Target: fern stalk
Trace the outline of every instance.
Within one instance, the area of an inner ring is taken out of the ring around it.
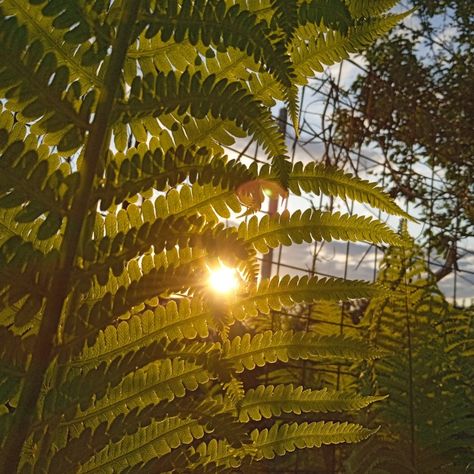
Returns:
[[[61,245],[59,265],[52,280],[50,297],[47,302],[29,367],[5,445],[0,473],[5,474],[17,471],[22,447],[29,433],[44,377],[49,365],[55,337],[57,333],[61,314],[67,294],[74,260],[88,209],[94,180],[99,164],[101,155],[107,144],[108,131],[111,113],[119,81],[117,79],[121,73],[139,8],[140,0],[133,2],[124,2],[122,9],[121,20],[106,72],[91,131],[85,148],[81,174],[82,179],[73,203]]]

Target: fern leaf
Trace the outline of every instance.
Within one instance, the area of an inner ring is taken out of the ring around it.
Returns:
[[[126,372],[114,361],[107,366],[103,363],[104,370],[93,370],[77,376],[62,387],[60,392],[49,403],[49,396],[46,405],[46,411],[47,415],[64,413],[67,420],[60,425],[69,429],[82,426],[93,427],[120,414],[126,415],[130,410],[134,409],[141,423],[147,425],[146,420],[150,421],[150,406],[161,401],[171,402],[176,398],[182,398],[189,392],[195,391],[200,385],[207,383],[210,379],[210,373],[200,365],[175,358],[166,358],[162,360],[142,365],[139,359],[140,355],[138,351],[127,353],[122,359],[129,368]],[[111,380],[109,390],[100,394],[93,392],[99,378]],[[144,348],[141,359],[157,359],[150,346],[150,354],[146,354]],[[78,383],[83,387],[80,394],[74,392]],[[137,362],[138,371],[134,368],[132,360]],[[113,385],[113,380],[120,380],[120,383]],[[158,412],[163,415],[161,405]]]
[[[231,214],[241,212],[242,207],[238,199],[233,190],[223,189],[218,186],[206,185],[202,186],[195,182],[192,186],[184,185],[178,190],[174,189],[170,190],[166,196],[161,195],[156,198],[154,206],[154,210],[146,211],[157,217],[165,217],[171,213],[177,217],[199,214],[204,216],[208,222],[215,222],[219,221],[221,217],[225,218],[229,218]],[[144,205],[148,207],[149,202],[145,200]]]
[[[305,166],[299,161],[293,168],[289,182],[289,189],[297,195],[299,195],[303,192],[311,192],[317,195],[322,193],[331,196],[343,198],[349,198],[362,203],[365,203],[394,215],[398,215],[413,220],[413,218],[396,205],[390,197],[382,191],[382,189],[374,184],[337,169],[329,167],[325,167],[319,164],[310,163]]]
[[[352,26],[352,20],[351,15],[345,3],[341,0],[313,0],[309,2],[303,2],[299,8],[299,23],[304,26],[308,21],[317,25],[323,24],[327,27],[342,32],[340,33],[346,34],[350,26]]]
[[[110,44],[104,42],[104,35],[100,36],[94,44],[88,44],[88,40],[95,34],[90,21],[84,14],[78,4],[71,3],[62,6],[64,10],[56,18],[57,13],[41,5],[42,2],[24,2],[20,0],[4,0],[1,6],[7,14],[16,16],[22,24],[26,24],[30,26],[29,30],[30,42],[36,39],[41,41],[47,51],[53,51],[57,55],[59,63],[67,66],[71,74],[71,82],[80,78],[87,86],[100,86],[101,80],[97,74],[96,67],[84,64],[81,58],[89,56],[88,49],[95,50],[100,42],[106,49]],[[73,42],[75,34],[70,34],[65,37],[70,27],[76,24],[76,30],[82,30],[82,37]]]
[[[272,0],[272,7],[274,10],[272,21],[284,31],[286,36],[286,42],[290,42],[298,25],[298,2],[294,0],[285,1],[281,0]]]
[[[0,90],[19,106],[24,118],[36,121],[35,128],[42,128],[48,133],[63,131],[62,135],[58,145],[58,150],[65,151],[77,149],[82,142],[85,132],[89,127],[88,118],[92,104],[93,96],[83,97],[80,90],[74,92],[73,88],[68,94],[69,74],[67,67],[57,68],[57,59],[53,52],[44,53],[41,42],[37,40],[29,44],[28,35],[26,27],[18,25],[16,18],[12,17],[7,18],[3,16],[0,20],[0,40],[4,46],[0,52]],[[81,113],[76,113],[76,104],[78,105],[82,101]],[[11,55],[15,55],[17,60],[11,62]]]
[[[389,10],[397,4],[397,0],[348,0],[348,8],[352,16],[356,18],[375,16],[380,15]]]
[[[145,192],[152,188],[158,191],[163,191],[189,180],[190,184],[197,183],[203,185],[210,184],[224,188],[234,188],[241,183],[249,180],[253,177],[247,167],[234,160],[229,160],[224,156],[213,154],[211,150],[203,147],[197,148],[193,146],[187,147],[181,145],[174,149],[170,149],[163,153],[161,149],[157,148],[153,151],[147,149],[143,152],[143,146],[139,146],[137,150],[133,148],[129,149],[126,156],[119,154],[115,155],[108,165],[104,184],[98,189],[97,198],[101,200],[101,210],[107,210],[112,202],[119,204],[124,200],[136,194]]]
[[[83,262],[83,268],[74,275],[74,279],[80,282],[82,291],[92,284],[91,278],[96,277],[100,285],[106,285],[109,277],[110,269],[116,277],[120,276],[126,267],[128,262],[151,249],[157,254],[178,245],[180,249],[189,248],[199,248],[205,251],[210,259],[220,258],[224,261],[246,260],[249,256],[249,249],[247,244],[238,237],[236,230],[229,228],[225,229],[223,224],[217,224],[211,223],[203,225],[203,219],[198,216],[180,217],[176,218],[171,214],[165,219],[157,218],[151,221],[146,221],[137,228],[132,226],[126,234],[119,232],[113,239],[108,236],[87,243],[82,254]],[[127,211],[131,210],[133,205],[130,205]]]
[[[248,293],[240,297],[238,302],[240,306],[232,308],[233,315],[240,320],[246,317],[255,316],[260,312],[267,314],[272,310],[278,311],[284,306],[290,306],[296,303],[309,303],[319,300],[342,300],[352,298],[358,298],[371,297],[383,293],[383,289],[379,286],[360,281],[351,281],[335,278],[299,277],[286,275],[280,279],[277,275],[270,280],[262,280],[257,286],[249,285]]]
[[[246,445],[241,446],[243,441],[249,442],[249,436],[245,431],[245,426],[226,414],[219,411],[223,408],[218,404],[209,401],[189,400],[180,399],[176,404],[179,408],[175,410],[175,403],[167,415],[172,416],[176,412],[183,414],[188,413],[194,418],[198,419],[201,423],[206,424],[206,433],[210,433],[214,437],[209,444],[209,448],[214,445],[215,438],[228,440],[234,447],[233,453],[244,451]],[[206,443],[201,443],[195,439],[186,453],[183,449],[173,451],[168,455],[152,459],[146,463],[135,464],[131,470],[127,470],[126,473],[145,472],[156,472],[177,471],[185,473],[192,472],[199,472],[203,467],[206,472],[214,472],[215,462],[209,459],[213,452],[207,448]],[[206,448],[195,449],[196,444],[199,447],[204,444]]]
[[[179,302],[171,301],[164,306],[158,306],[152,310],[147,310],[139,315],[134,315],[129,319],[122,321],[117,325],[112,325],[100,331],[93,346],[85,346],[76,363],[81,367],[91,367],[99,365],[103,361],[111,360],[120,355],[135,350],[144,348],[156,341],[160,341],[165,337],[172,341],[176,339],[193,339],[197,337],[204,338],[209,335],[208,322],[211,313],[205,307],[202,300],[198,298],[188,299],[183,297]]]
[[[57,50],[60,44],[64,49],[64,44],[75,46],[72,50],[78,57],[81,66],[90,66],[97,67],[109,52],[110,47],[112,43],[111,24],[117,24],[119,20],[120,8],[107,8],[102,4],[94,5],[94,8],[86,7],[77,2],[59,3],[53,0],[36,0],[33,5],[41,7],[25,17],[30,24],[35,13],[42,19],[50,18],[50,27],[58,30],[55,35],[56,41],[47,33],[43,30],[39,37],[42,42],[50,43],[54,41],[54,49]],[[17,2],[13,0],[9,0],[15,7]],[[36,31],[40,28],[34,22]],[[27,9],[22,9],[24,14]],[[79,44],[79,51],[76,49]]]
[[[229,469],[236,469],[240,467],[245,458],[253,458],[257,451],[255,447],[250,444],[245,444],[240,447],[231,446],[226,440],[221,440],[213,439],[207,443],[201,443],[194,451],[201,458],[191,466],[191,472],[209,469],[212,472],[228,472]]]
[[[255,215],[247,222],[241,223],[239,227],[239,237],[251,244],[261,253],[267,253],[269,248],[274,248],[280,245],[290,245],[294,243],[310,242],[323,240],[330,241],[334,239],[342,240],[359,241],[363,240],[368,242],[379,243],[383,241],[390,244],[399,245],[403,242],[398,235],[384,224],[369,217],[342,215],[338,212],[334,213],[317,211],[309,209],[303,212],[297,210],[293,215],[283,214],[276,214],[272,216],[267,215],[259,220]]]
[[[0,159],[1,176],[0,181],[0,206],[6,208],[18,207],[24,203],[28,204],[18,212],[16,219],[20,222],[31,222],[41,216],[48,211],[53,211],[64,216],[64,211],[55,192],[54,185],[62,184],[63,178],[60,172],[51,178],[48,168],[48,161],[39,159],[35,151],[25,150],[23,142],[18,141],[11,144],[3,150]],[[12,191],[12,184],[17,182],[18,186]],[[44,191],[39,191],[44,188]]]
[[[369,359],[381,356],[384,352],[369,346],[360,340],[338,336],[318,336],[307,333],[287,331],[266,331],[253,336],[246,334],[225,342],[223,346],[224,359],[232,363],[237,373],[247,370],[253,370],[256,366],[261,367],[268,363],[274,363],[278,361],[286,362],[290,359],[319,359],[330,358]]]
[[[101,301],[97,301],[91,306],[86,303],[82,304],[78,310],[78,314],[81,322],[85,327],[102,328],[139,305],[160,295],[166,296],[172,292],[183,292],[192,288],[199,288],[204,280],[205,270],[202,262],[200,266],[189,264],[184,264],[177,267],[170,266],[165,269],[154,268],[144,274],[137,280],[131,282],[129,286],[121,286],[113,293],[107,292]],[[80,321],[71,321],[71,324],[78,324]]]
[[[388,472],[396,470],[400,472],[404,470],[408,471],[411,470],[406,450],[398,450],[390,443],[385,441],[378,436],[373,436],[359,445],[360,449],[356,449],[352,450],[345,464],[350,472],[354,474],[364,474],[380,472],[380,469],[383,469],[382,473]]]
[[[326,238],[359,239],[376,242],[400,242],[389,229],[374,220],[315,212],[251,220],[239,230],[223,220],[242,210],[242,188],[255,189],[246,198],[261,202],[262,182],[282,196],[307,190],[360,201],[394,214],[404,213],[377,188],[338,171],[290,164],[282,135],[270,112],[277,100],[285,100],[294,124],[298,121],[297,84],[303,84],[322,63],[332,64],[373,40],[400,16],[373,17],[365,5],[335,0],[241,0],[169,0],[149,2],[93,2],[50,0],[0,0],[0,91],[5,98],[0,103],[0,329],[2,363],[0,367],[0,442],[5,452],[5,470],[28,472],[182,472],[247,468],[245,463],[270,458],[296,448],[363,439],[370,431],[348,423],[274,424],[266,421],[249,436],[257,421],[285,414],[355,410],[380,399],[286,385],[257,386],[245,392],[246,378],[238,374],[280,361],[327,363],[332,367],[381,356],[386,352],[353,337],[306,332],[255,330],[238,321],[287,306],[364,297],[379,305],[396,298],[379,284],[290,276],[257,282],[256,249],[264,251],[279,244]],[[228,159],[218,148],[250,135],[270,157],[272,165],[245,165]],[[217,260],[233,265],[241,277],[238,291],[221,299],[207,288],[210,269]],[[451,357],[468,349],[453,335],[445,345]],[[428,311],[420,285],[410,295],[424,317]],[[362,14],[354,23],[349,13],[354,9]],[[393,391],[397,401],[402,389]]]
[[[45,255],[34,247],[31,242],[25,242],[18,236],[13,236],[0,246],[0,310],[18,304],[14,318],[14,323],[18,326],[23,326],[31,323],[33,319],[37,319],[40,317],[43,300],[47,295],[52,273],[58,264],[59,254],[54,250]]]
[[[140,462],[145,463],[153,458],[164,456],[172,450],[191,443],[196,439],[201,439],[204,435],[204,429],[196,420],[192,419],[183,420],[177,417],[153,423],[134,434],[126,436],[123,440],[109,445],[82,466],[83,472],[94,471],[110,471],[118,472],[130,466]]]
[[[329,30],[325,31],[308,24],[302,28],[301,36],[296,32],[295,37],[292,43],[293,48],[291,56],[298,84],[305,84],[310,76],[316,72],[324,71],[323,64],[331,65],[347,58],[349,53],[356,53],[370,45],[379,37],[386,33],[411,12],[398,15],[387,15],[368,20],[349,28],[347,35],[343,35],[336,31]],[[312,37],[307,40],[308,36]]]
[[[377,430],[370,430],[365,428],[358,424],[320,421],[311,423],[274,424],[271,429],[258,430],[254,430],[251,435],[257,448],[257,452],[256,459],[272,459],[276,456],[280,456],[297,449],[317,447],[328,444],[353,443],[361,441],[372,435]]]
[[[257,63],[261,61],[266,69],[272,73],[286,87],[291,87],[291,64],[284,44],[280,41],[272,41],[271,33],[266,22],[257,20],[257,16],[247,9],[240,10],[240,5],[234,4],[228,9],[224,0],[215,1],[207,1],[203,3],[194,4],[189,0],[185,0],[181,6],[177,0],[170,0],[165,7],[157,8],[147,19],[150,26],[144,35],[149,38],[160,32],[163,43],[167,41],[172,37],[177,44],[187,38],[193,46],[200,40],[206,47],[211,45],[218,49],[233,47],[246,52],[247,56],[253,56]]]
[[[243,386],[243,382],[239,380],[234,377],[232,377],[230,381],[224,384],[223,388],[227,397],[233,405],[239,405],[243,398],[245,393]]]
[[[143,80],[137,76],[132,86],[129,100],[117,107],[117,111],[126,117],[145,117],[150,115],[157,117],[164,113],[170,113],[176,110],[180,116],[188,111],[194,118],[204,118],[209,112],[213,117],[225,120],[231,120],[248,133],[252,134],[255,138],[271,156],[285,155],[286,151],[282,137],[268,110],[243,87],[240,82],[231,82],[226,79],[216,80],[215,75],[210,75],[203,81],[199,72],[191,76],[187,70],[178,76],[172,71],[166,75],[161,73],[154,77],[146,76]]]
[[[71,174],[69,165],[62,164],[58,156],[49,154],[47,147],[42,146],[37,150],[37,137],[29,134],[28,139],[15,140],[0,146],[0,208],[18,208],[14,219],[21,223],[29,223],[37,220],[41,220],[36,237],[43,240],[52,236],[58,231],[65,216],[78,181],[77,175]],[[0,114],[0,133],[7,135],[14,122],[10,114],[5,111]],[[54,222],[54,227],[50,226],[50,222]],[[44,154],[46,158],[39,158]],[[42,219],[44,215],[47,219]]]
[[[301,386],[297,387],[290,385],[260,385],[254,389],[248,390],[239,404],[239,418],[242,423],[250,420],[259,421],[263,418],[270,418],[274,416],[279,416],[283,413],[293,413],[298,414],[312,412],[320,412],[324,413],[333,412],[359,410],[374,402],[382,400],[387,397],[370,396],[365,397],[328,389],[316,390],[305,389]]]

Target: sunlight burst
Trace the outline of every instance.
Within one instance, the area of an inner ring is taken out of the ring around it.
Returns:
[[[209,284],[211,288],[215,291],[219,293],[225,294],[229,294],[239,286],[239,281],[237,273],[235,269],[226,266],[222,264],[217,268],[209,268],[210,275],[209,278]]]

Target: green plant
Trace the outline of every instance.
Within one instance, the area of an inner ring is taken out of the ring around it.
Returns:
[[[290,359],[371,359],[381,352],[361,340],[288,331],[230,334],[235,322],[294,303],[371,296],[383,291],[380,286],[334,279],[282,278],[256,282],[256,251],[310,239],[335,238],[397,244],[400,237],[378,221],[319,212],[249,219],[237,229],[219,221],[243,210],[242,201],[256,208],[265,186],[284,193],[313,192],[354,199],[393,214],[404,214],[378,187],[337,170],[286,161],[284,142],[269,112],[276,98],[285,100],[297,124],[297,87],[316,71],[360,49],[394,25],[403,16],[358,13],[357,2],[273,2],[188,1],[82,2],[4,0],[0,4],[0,87],[4,97],[0,118],[0,207],[1,435],[3,472],[146,472],[228,470],[299,448],[358,441],[373,433],[360,425],[344,422],[278,423],[280,411],[324,411],[327,394],[290,387],[245,387],[240,375],[262,365]],[[272,166],[245,166],[222,155],[222,146],[243,135],[251,135],[268,153]],[[209,267],[221,261],[238,269],[242,279],[241,290],[232,299],[215,298],[205,285]],[[352,400],[340,400],[334,393],[333,410],[341,411],[355,407]],[[375,401],[375,397],[357,398],[358,408]],[[259,424],[262,417],[274,420]]]
[[[368,365],[363,390],[390,394],[387,401],[365,414],[369,422],[381,428],[377,435],[354,449],[347,463],[347,472],[360,474],[401,472],[428,473],[436,472],[457,473],[468,472],[474,460],[473,440],[474,396],[471,381],[474,374],[472,369],[473,339],[472,309],[457,309],[447,302],[437,286],[435,276],[428,271],[420,248],[414,244],[410,247],[389,249],[385,256],[378,278],[380,283],[392,289],[391,296],[374,298],[369,305],[365,316],[370,339],[389,353],[385,358]]]
[[[290,423],[314,420],[314,414],[309,410],[311,397],[310,393],[314,392],[321,399],[327,400],[327,404],[321,406],[317,415],[319,420],[347,422],[359,422],[360,405],[359,401],[367,398],[360,395],[359,380],[362,372],[359,360],[329,359],[301,359],[267,365],[252,375],[252,380],[243,379],[246,385],[258,383],[279,387],[288,386],[304,386],[308,391],[306,404],[301,404],[301,413],[295,413],[284,409],[280,416],[283,422]],[[294,330],[325,337],[339,337],[343,334],[345,338],[360,340],[363,325],[354,324],[352,320],[355,309],[360,305],[366,306],[367,300],[350,300],[343,304],[328,300],[320,300],[309,304],[300,304],[274,312],[270,315],[261,315],[252,322],[252,326],[260,330]],[[321,447],[317,456],[312,450],[300,450],[289,453],[282,459],[263,460],[251,468],[254,473],[263,472],[319,472],[323,473],[344,472],[343,464],[353,447],[333,444]],[[344,399],[345,411],[335,414],[329,407],[338,405]],[[382,390],[378,400],[388,396]]]

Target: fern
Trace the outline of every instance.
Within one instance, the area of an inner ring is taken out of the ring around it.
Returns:
[[[298,24],[298,2],[295,0],[288,1],[272,0],[272,6],[275,10],[272,17],[272,22],[275,22],[277,26],[281,28],[284,32],[286,36],[286,41],[289,42],[292,38]]]
[[[308,21],[318,25],[322,23],[326,26],[342,33],[347,33],[348,28],[352,23],[352,19],[348,9],[344,2],[339,0],[335,1],[317,1],[313,0],[310,2],[303,2],[299,10],[300,24],[305,25]]]
[[[239,227],[239,236],[262,253],[266,253],[269,248],[274,248],[282,244],[285,245],[322,240],[330,241],[333,239],[359,241],[363,240],[377,243],[383,240],[388,243],[401,244],[401,239],[392,231],[379,222],[366,217],[351,216],[334,213],[307,210],[302,213],[297,211],[291,215],[282,215],[266,216],[259,221],[256,217],[251,218],[248,223],[241,223]]]
[[[472,416],[472,390],[467,389],[463,379],[473,373],[468,364],[469,354],[460,349],[469,347],[471,328],[465,325],[470,311],[457,310],[448,304],[423,262],[420,249],[412,243],[412,247],[407,250],[390,249],[384,260],[379,276],[379,281],[397,288],[400,298],[374,299],[367,309],[370,323],[368,334],[372,340],[393,353],[383,362],[374,362],[365,380],[366,387],[376,384],[380,391],[390,393],[390,400],[383,409],[374,410],[371,417],[376,424],[381,423],[383,427],[378,437],[361,446],[364,455],[357,449],[351,454],[347,464],[349,472],[379,472],[380,467],[389,470],[407,470],[426,473],[436,471],[462,472],[472,459],[473,453],[470,442],[473,432],[468,421]],[[365,460],[368,451],[373,453],[371,463]]]
[[[319,30],[310,25],[302,26],[301,39],[295,39],[293,43],[293,51],[292,58],[295,65],[296,81],[304,83],[310,71],[323,72],[323,64],[332,65],[348,57],[348,53],[354,53],[364,49],[376,40],[376,38],[388,32],[400,21],[406,17],[407,13],[398,15],[384,15],[376,17],[369,17],[366,21],[358,22],[349,28],[347,36],[341,35],[338,31],[328,30]],[[308,41],[303,40],[308,33],[313,37]]]
[[[140,145],[138,149],[128,149],[127,156],[116,155],[107,168],[104,184],[98,192],[97,198],[100,202],[103,209],[108,209],[113,201],[117,204],[147,190],[152,187],[158,191],[164,191],[170,187],[174,187],[187,179],[192,183],[196,182],[202,185],[212,183],[213,187],[220,185],[225,188],[234,188],[239,184],[251,179],[252,175],[246,167],[235,161],[211,154],[209,149],[202,147],[198,149],[191,147],[186,148],[181,145],[174,149],[168,149],[164,155],[159,147],[152,151]]]
[[[395,6],[397,2],[393,0],[379,0],[375,1],[361,0],[350,0],[348,3],[348,8],[352,15],[357,18],[373,16],[374,15],[378,15],[386,11]]]
[[[297,163],[292,171],[292,178],[289,183],[289,187],[294,193],[298,195],[302,192],[309,192],[317,195],[324,194],[336,197],[352,199],[362,203],[365,203],[389,213],[412,219],[389,198],[379,187],[374,184],[333,168],[324,167],[318,164],[310,163],[305,166],[301,163]]]
[[[360,281],[349,281],[335,278],[297,277],[291,278],[288,274],[281,278],[275,277],[270,280],[263,280],[256,286],[250,287],[247,295],[242,297],[239,302],[240,306],[233,311],[237,318],[239,314],[255,315],[259,312],[267,314],[272,310],[278,311],[284,306],[291,306],[297,303],[305,302],[309,303],[316,300],[330,300],[337,301],[344,297],[353,298],[360,298],[373,296],[384,292],[383,288]]]
[[[258,449],[256,459],[273,459],[276,455],[280,456],[297,448],[310,447],[319,447],[325,444],[331,444],[341,442],[351,443],[358,442],[370,436],[373,432],[357,424],[325,422],[320,422],[306,423],[296,424],[298,423],[275,425],[269,430],[267,429],[252,432],[252,436],[255,440]]]
[[[280,194],[312,192],[356,200],[395,215],[405,215],[380,188],[337,170],[289,162],[283,137],[270,112],[276,100],[286,100],[294,124],[298,123],[297,85],[306,82],[320,63],[332,64],[369,43],[401,17],[382,16],[382,9],[338,2],[227,2],[220,0],[79,2],[2,0],[0,7],[0,220],[0,420],[1,472],[185,472],[243,468],[298,449],[361,441],[374,431],[343,419],[383,398],[327,388],[296,387],[288,380],[279,385],[260,384],[262,368],[310,362],[340,365],[383,357],[386,351],[358,337],[288,328],[261,331],[252,319],[276,310],[295,311],[294,306],[359,298],[392,299],[391,289],[365,282],[288,276],[259,281],[257,251],[304,241],[339,239],[403,245],[403,241],[379,220],[312,211],[261,219],[254,215],[247,223],[223,221],[260,208],[263,183]],[[256,166],[226,158],[221,147],[247,135],[263,146],[272,165]],[[207,284],[211,268],[224,264],[234,268],[240,284],[234,295],[216,296]],[[457,355],[458,339],[447,348]],[[298,416],[296,422],[284,423],[288,415]]]
[[[364,358],[369,359],[380,357],[383,353],[376,349],[371,348],[357,340],[340,337],[320,337],[308,334],[278,331],[274,332],[267,331],[251,338],[249,334],[237,337],[230,341],[226,341],[223,346],[224,358],[232,363],[238,373],[244,370],[252,370],[257,366],[263,366],[267,363],[272,363],[278,360],[286,362],[290,359],[344,358],[355,359]]]
[[[365,397],[351,395],[335,391],[329,391],[325,389],[314,391],[308,389],[304,390],[303,387],[293,387],[293,385],[287,385],[267,386],[261,385],[256,388],[248,391],[244,399],[239,403],[239,419],[245,423],[250,419],[259,421],[263,418],[270,418],[274,416],[280,416],[282,412],[287,413],[295,413],[297,414],[314,411],[323,413],[337,411],[357,410],[365,407],[372,403],[382,399],[385,397]]]

